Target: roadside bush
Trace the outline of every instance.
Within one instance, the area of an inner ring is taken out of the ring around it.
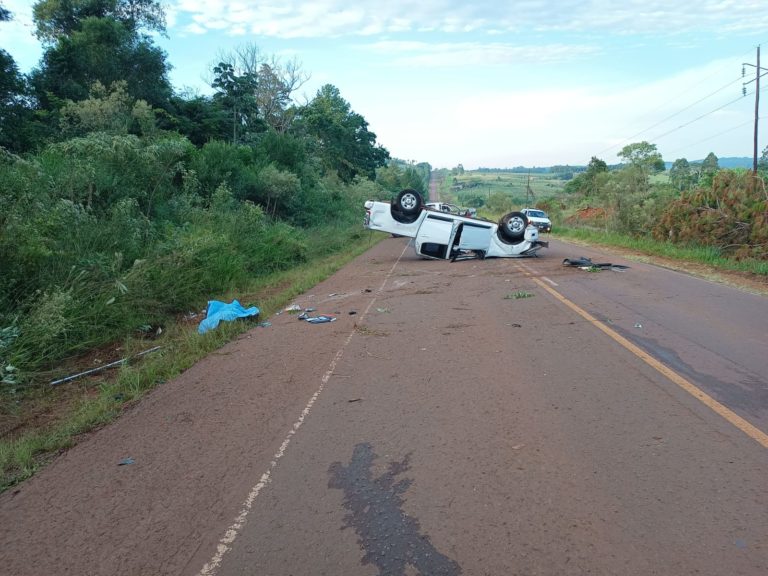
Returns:
[[[389,192],[384,192],[371,181],[356,179],[350,184],[346,184],[334,177],[326,177],[313,185],[300,188],[290,202],[286,212],[286,220],[301,228],[309,228],[322,227],[330,225],[345,225],[355,222],[362,222],[364,200],[381,196],[389,197]]]
[[[684,244],[695,244],[720,248],[739,258],[749,258],[768,259],[768,200],[759,181],[755,181],[751,173],[743,171],[722,170],[714,176],[711,186],[697,189],[685,193],[670,205],[653,230],[654,237]]]
[[[144,215],[151,216],[156,203],[173,195],[176,175],[182,164],[189,156],[193,148],[186,139],[176,136],[144,141],[133,135],[109,135],[101,133],[92,133],[85,137],[75,138],[48,146],[38,157],[42,181],[51,197],[66,199],[98,212],[106,211],[119,200],[126,198],[135,199]]]
[[[491,195],[486,205],[489,211],[502,215],[515,209],[516,203],[514,199],[509,195],[497,192]]]
[[[648,236],[663,216],[675,194],[658,187],[653,187],[649,193],[638,193],[629,195],[622,199],[617,209],[615,221],[615,231],[635,236]]]
[[[31,383],[42,382],[58,362],[85,350],[134,335],[143,335],[149,327],[163,326],[171,316],[202,307],[207,300],[250,288],[254,279],[346,247],[351,239],[362,238],[363,200],[377,196],[377,187],[366,179],[344,184],[337,178],[303,177],[287,166],[293,164],[311,173],[311,161],[304,162],[300,145],[290,138],[277,138],[280,147],[268,158],[253,148],[212,142],[197,152],[186,139],[176,136],[152,138],[94,133],[52,145],[28,160],[4,153],[0,160],[0,394],[22,393]]]
[[[298,177],[293,173],[279,169],[271,164],[258,171],[255,188],[252,195],[240,198],[262,204],[266,213],[273,216],[287,214],[287,207],[291,205],[291,200],[300,192],[301,183]]]
[[[196,173],[200,186],[200,194],[208,199],[221,184],[227,185],[235,198],[246,199],[254,199],[257,193],[259,183],[258,176],[260,169],[257,159],[256,151],[252,147],[243,145],[233,145],[218,141],[210,141],[194,154],[190,163],[190,168]]]
[[[258,156],[263,158],[280,170],[291,172],[300,176],[302,180],[306,179],[311,172],[307,165],[309,159],[306,141],[291,134],[269,131],[259,135],[256,152]]]

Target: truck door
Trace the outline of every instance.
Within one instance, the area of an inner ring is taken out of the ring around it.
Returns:
[[[448,248],[453,236],[455,219],[449,217],[443,216],[438,213],[429,213],[422,223],[415,238],[415,245],[417,253],[427,257],[444,259],[449,257],[449,253]]]
[[[455,234],[458,238],[457,248],[461,250],[470,250],[487,252],[490,245],[491,239],[493,232],[493,226],[486,223],[465,221],[459,224],[462,229]]]

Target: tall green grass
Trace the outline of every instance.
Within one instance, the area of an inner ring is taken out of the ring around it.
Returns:
[[[199,308],[216,295],[242,292],[256,279],[344,249],[351,240],[360,239],[363,198],[374,195],[374,183],[362,181],[348,185],[310,173],[305,179],[277,168],[251,148],[212,143],[198,152],[178,137],[151,141],[95,134],[51,146],[33,160],[13,160],[0,171],[0,329],[0,410],[17,403],[31,387],[40,386],[56,375],[57,364],[82,352],[169,323],[174,317]],[[201,175],[187,166],[206,170]],[[263,206],[252,202],[249,198],[261,199]]]
[[[151,343],[162,347],[159,351],[143,356],[141,361],[124,364],[116,374],[104,373],[102,379],[94,384],[71,383],[79,392],[74,403],[62,413],[61,418],[45,428],[29,430],[20,435],[0,440],[0,492],[34,474],[52,454],[73,444],[77,436],[114,419],[125,407],[138,400],[147,390],[177,375],[208,354],[253,326],[253,321],[223,323],[215,330],[201,337],[194,326],[169,319],[162,337]],[[259,306],[262,318],[268,317],[339,269],[383,237],[371,237],[355,227],[333,225],[310,231],[316,240],[307,262],[288,270],[276,271],[253,278],[235,290],[214,295],[225,300],[236,299]],[[130,338],[122,344],[128,355],[147,346],[140,339]],[[55,397],[59,389],[37,390],[37,394]],[[331,246],[324,244],[323,238],[335,240]]]

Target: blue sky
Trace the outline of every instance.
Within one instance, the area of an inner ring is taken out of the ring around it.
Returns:
[[[165,0],[169,38],[156,38],[173,68],[170,75],[174,87],[209,91],[205,78],[219,55],[251,43],[265,55],[297,60],[311,77],[296,95],[298,100],[311,97],[323,83],[335,84],[354,111],[362,114],[392,156],[449,168],[462,163],[465,168],[587,164],[593,155],[613,164],[625,144],[646,140],[656,145],[666,161],[702,159],[711,151],[719,157],[752,156],[756,83],[746,85],[748,95],[741,98],[742,82],[754,78],[754,68],[747,67],[747,79],[741,77],[742,63],[756,63],[756,47],[768,40],[768,12],[764,0],[635,1],[585,0],[521,1],[477,0],[471,3],[454,0],[355,0]],[[42,49],[31,34],[31,0],[2,0],[16,20],[0,25],[0,46],[10,52],[24,72],[38,63]],[[768,129],[761,120],[759,152],[768,144]],[[763,109],[767,105],[768,76],[762,82]],[[768,70],[768,51],[763,45],[762,64]]]

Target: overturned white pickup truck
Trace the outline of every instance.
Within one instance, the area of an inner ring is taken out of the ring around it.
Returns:
[[[539,230],[529,223],[527,217],[522,212],[511,212],[502,217],[498,223],[484,219],[456,215],[425,208],[421,196],[414,190],[407,189],[400,192],[394,202],[365,201],[366,214],[364,224],[366,228],[413,238],[416,253],[427,258],[455,260],[476,257],[482,259],[488,257],[534,257],[539,249],[548,246],[548,242],[539,240]]]

